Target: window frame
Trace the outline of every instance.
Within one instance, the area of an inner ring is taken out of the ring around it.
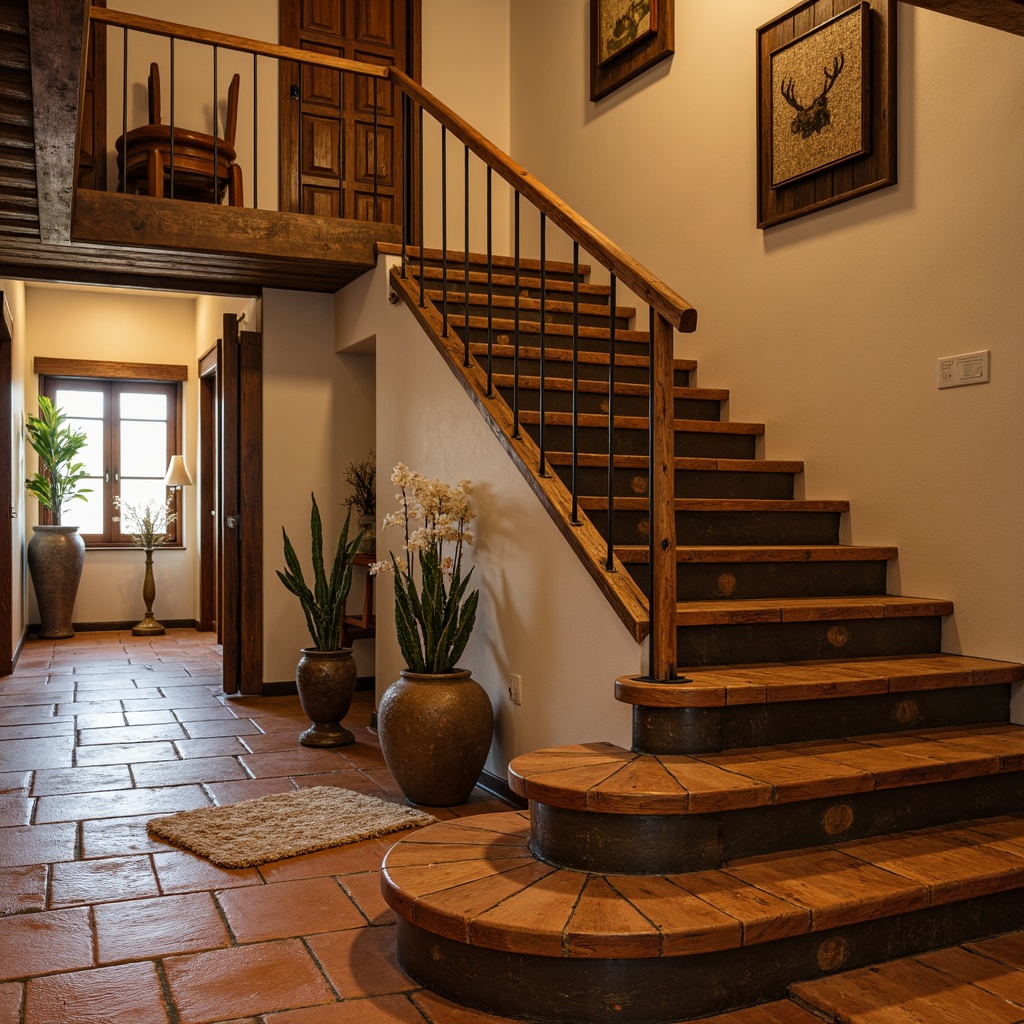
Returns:
[[[105,477],[102,487],[103,514],[106,525],[106,533],[80,533],[87,548],[114,549],[129,549],[138,547],[130,538],[121,538],[119,524],[114,522],[116,511],[113,501],[120,493],[120,394],[126,390],[166,394],[168,401],[166,446],[168,462],[171,455],[182,454],[184,382],[187,378],[187,367],[150,364],[129,364],[94,361],[43,359],[37,357],[35,369],[39,376],[39,393],[53,399],[58,389],[75,390],[105,390],[103,436]],[[181,489],[166,489],[177,517],[167,531],[168,537],[163,546],[184,549],[183,508]],[[40,506],[40,522],[48,521],[49,513]]]

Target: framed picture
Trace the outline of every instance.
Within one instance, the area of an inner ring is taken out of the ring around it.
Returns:
[[[674,49],[674,0],[590,0],[591,30],[591,100],[601,98],[655,64],[671,55]]]
[[[896,183],[895,0],[841,0],[825,5],[808,0],[757,30],[758,124],[758,227],[765,228]]]
[[[870,65],[869,7],[863,2],[774,51],[770,56],[770,80],[771,184],[773,188],[864,154],[870,147],[866,86]]]

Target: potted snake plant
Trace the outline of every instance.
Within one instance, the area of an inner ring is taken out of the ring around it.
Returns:
[[[313,578],[311,587],[306,583],[301,565],[286,531],[282,528],[286,569],[276,571],[285,587],[299,599],[313,646],[302,649],[296,672],[296,683],[301,704],[312,725],[298,737],[302,745],[314,747],[331,747],[348,745],[354,741],[353,733],[339,724],[348,711],[355,688],[357,672],[351,649],[339,647],[340,623],[344,603],[350,589],[353,560],[362,540],[362,532],[349,541],[350,509],[339,538],[329,578],[325,567],[322,520],[315,496],[311,494],[312,504],[310,526]]]

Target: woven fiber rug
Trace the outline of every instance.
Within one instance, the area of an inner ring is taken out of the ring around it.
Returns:
[[[218,866],[229,868],[248,867],[378,836],[435,821],[435,817],[416,809],[336,787],[313,787],[293,792],[273,795],[225,806],[202,808],[148,821],[148,833],[205,857]]]

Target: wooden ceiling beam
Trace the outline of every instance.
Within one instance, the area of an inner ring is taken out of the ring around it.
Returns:
[[[913,5],[1019,35],[1024,35],[1024,2],[1020,0],[903,0]]]
[[[40,239],[45,244],[69,243],[71,235],[79,114],[82,90],[82,59],[88,27],[88,0],[28,0],[29,31]]]

